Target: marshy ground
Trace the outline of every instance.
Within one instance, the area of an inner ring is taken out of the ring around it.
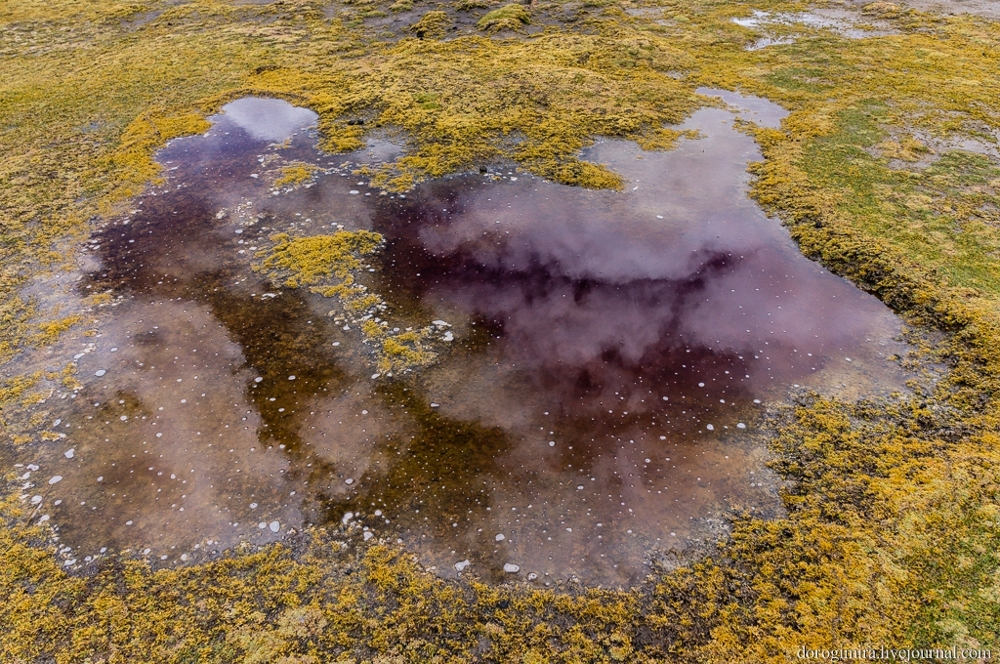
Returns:
[[[782,2],[351,3],[347,2],[0,4],[2,317],[3,557],[0,566],[2,653],[12,661],[786,661],[800,647],[895,646],[997,648],[1000,619],[997,390],[1000,284],[999,28],[986,5],[959,2],[924,13],[920,3]]]

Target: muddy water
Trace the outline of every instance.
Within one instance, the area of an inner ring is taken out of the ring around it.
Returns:
[[[776,222],[766,218],[746,197],[746,163],[760,156],[751,138],[732,129],[735,116],[773,127],[784,112],[765,101],[718,93],[740,109],[702,109],[683,126],[702,133],[669,153],[645,153],[628,142],[602,142],[585,155],[620,172],[628,183],[624,192],[586,192],[503,169],[431,182],[403,196],[381,193],[353,172],[358,164],[394,159],[399,150],[384,142],[344,159],[315,152],[314,115],[280,101],[247,99],[229,104],[206,135],[173,141],[159,156],[170,178],[90,240],[80,294],[109,293],[95,334],[75,352],[84,387],[60,416],[61,441],[51,443],[38,475],[62,477],[44,488],[37,518],[51,518],[81,559],[104,549],[137,551],[166,564],[195,560],[237,543],[274,541],[309,523],[359,523],[358,537],[398,540],[443,574],[620,584],[642,578],[650,564],[723,533],[725,511],[736,507],[777,514],[777,485],[766,469],[754,422],[763,405],[805,387],[852,397],[897,388],[900,378],[887,356],[901,352],[897,322],[881,304],[802,257]],[[340,228],[377,230],[387,242],[360,280],[387,303],[386,325],[401,328],[434,325],[436,362],[401,377],[375,376],[372,352],[332,300],[270,282],[251,265],[276,231],[299,236],[331,233]],[[282,166],[302,161],[321,168],[304,186],[274,188]]]

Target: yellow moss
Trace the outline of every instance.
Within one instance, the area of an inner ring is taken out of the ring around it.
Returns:
[[[477,22],[477,28],[489,32],[497,32],[503,30],[521,31],[523,25],[530,24],[530,15],[523,5],[518,3],[511,3],[503,7],[489,12]]]
[[[447,12],[441,11],[431,11],[424,14],[420,20],[409,27],[409,31],[421,39],[425,38],[438,39],[443,37],[448,27],[452,22]]]
[[[339,231],[331,236],[325,235],[294,238],[286,234],[277,234],[271,238],[276,244],[269,250],[259,252],[261,260],[255,268],[290,287],[309,287],[312,292],[339,300],[347,321],[359,327],[364,340],[372,350],[374,364],[379,373],[404,372],[431,363],[438,355],[428,347],[434,330],[429,327],[397,333],[390,332],[387,321],[376,320],[375,316],[385,316],[386,304],[377,294],[368,292],[368,288],[357,282],[357,277],[366,266],[362,259],[375,253],[382,246],[383,238],[377,232],[363,231]]]
[[[296,162],[280,168],[280,175],[274,180],[273,187],[278,188],[288,184],[293,186],[305,183],[310,180],[318,169],[315,165],[302,162]]]

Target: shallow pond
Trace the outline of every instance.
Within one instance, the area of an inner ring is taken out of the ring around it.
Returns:
[[[856,397],[899,388],[901,376],[889,356],[903,352],[898,322],[881,303],[801,256],[782,228],[747,199],[747,163],[760,157],[752,138],[732,127],[735,117],[774,127],[785,113],[768,101],[708,90],[734,107],[700,109],[681,128],[701,132],[669,153],[643,152],[629,142],[601,141],[584,155],[619,172],[628,183],[623,192],[581,191],[505,169],[445,178],[396,196],[371,187],[356,169],[396,159],[401,150],[385,141],[345,158],[315,151],[314,114],[281,101],[249,98],[230,103],[206,135],[175,140],[158,155],[168,178],[93,237],[85,249],[78,294],[109,293],[93,335],[71,350],[85,386],[66,404],[55,430],[66,434],[39,459],[37,517],[57,523],[74,565],[125,548],[166,564],[197,560],[244,540],[259,543],[280,539],[307,524],[358,524],[351,537],[397,539],[444,575],[472,572],[493,580],[517,576],[542,583],[575,578],[588,583],[626,584],[725,532],[724,514],[735,507],[778,514],[777,482],[767,470],[757,418],[765,406],[801,388]],[[375,231],[386,240],[354,276],[381,304],[368,322],[391,334],[420,329],[431,361],[396,375],[378,370],[372,343],[339,300],[277,283],[255,269],[278,231],[299,238],[361,229]],[[299,184],[275,184],[304,164],[306,176]]]

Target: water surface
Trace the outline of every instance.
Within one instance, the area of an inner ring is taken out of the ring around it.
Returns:
[[[40,493],[39,517],[51,518],[80,559],[104,549],[138,551],[166,565],[198,559],[244,540],[262,544],[309,524],[359,524],[358,537],[397,540],[441,573],[623,584],[725,532],[724,515],[736,507],[774,515],[781,508],[755,423],[765,405],[807,388],[854,398],[898,388],[900,377],[887,356],[901,352],[898,322],[881,303],[801,256],[783,229],[746,198],[748,161],[761,158],[752,138],[732,128],[735,117],[774,127],[785,113],[768,101],[719,92],[736,109],[700,109],[681,127],[701,132],[669,153],[645,153],[629,142],[601,141],[584,155],[619,172],[628,182],[624,192],[583,192],[506,169],[430,181],[404,196],[380,192],[354,172],[359,164],[395,159],[399,150],[384,141],[347,158],[315,152],[314,114],[277,100],[243,99],[228,105],[207,134],[174,141],[158,155],[170,175],[166,185],[140,198],[131,213],[108,224],[86,247],[88,273],[78,292],[111,294],[94,336],[74,351],[85,387],[68,403],[38,475],[62,477]],[[359,278],[388,305],[380,319],[388,329],[433,326],[436,362],[402,376],[375,376],[373,353],[335,300],[273,283],[251,266],[276,231],[302,237],[341,230],[377,230],[387,242]],[[320,167],[304,185],[274,188],[282,166],[302,162]]]

